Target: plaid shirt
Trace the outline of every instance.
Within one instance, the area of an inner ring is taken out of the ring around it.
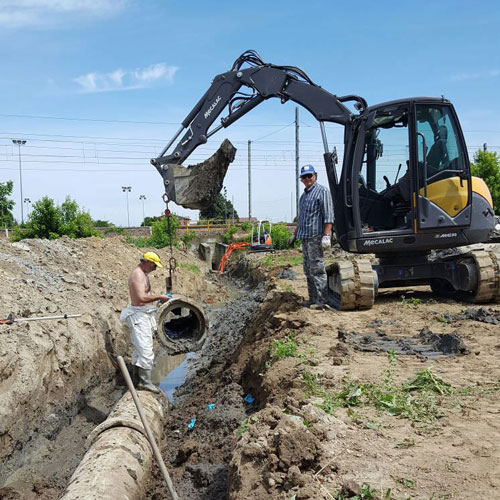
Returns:
[[[331,195],[328,189],[316,182],[309,189],[305,189],[299,200],[299,209],[297,238],[302,239],[311,238],[315,236],[322,235],[324,231],[324,225],[327,223],[333,223],[334,219],[333,206]]]

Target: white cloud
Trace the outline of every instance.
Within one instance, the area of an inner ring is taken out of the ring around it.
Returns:
[[[494,78],[500,75],[500,71],[495,69],[490,70],[475,72],[470,72],[458,73],[450,76],[449,79],[453,81],[459,81],[477,79]]]
[[[2,0],[0,3],[0,26],[8,28],[16,28],[28,26],[36,27],[56,25],[65,20],[70,16],[105,17],[116,13],[122,10],[130,0]]]
[[[149,87],[158,83],[172,83],[175,74],[178,68],[174,66],[169,66],[165,63],[157,63],[144,68],[126,71],[121,69],[118,69],[108,73],[90,73],[79,76],[73,80],[80,86],[80,91],[87,93],[126,90],[136,89]]]

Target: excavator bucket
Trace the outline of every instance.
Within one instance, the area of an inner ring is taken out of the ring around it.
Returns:
[[[166,192],[168,199],[185,208],[194,209],[203,209],[211,205],[215,200],[222,188],[223,183],[229,164],[235,159],[236,149],[228,139],[225,139],[217,151],[208,159],[198,164],[186,167],[175,164],[168,164],[163,174],[165,182]]]

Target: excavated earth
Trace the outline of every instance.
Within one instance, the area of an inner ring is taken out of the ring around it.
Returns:
[[[212,325],[203,349],[189,359],[185,384],[176,389],[165,428],[161,450],[180,499],[284,499],[288,500],[365,498],[422,500],[500,498],[500,351],[499,304],[477,307],[433,296],[429,288],[381,290],[373,310],[356,312],[318,311],[300,305],[307,292],[298,251],[242,255],[231,259],[229,276],[220,281],[192,253],[175,251],[179,265],[174,290],[205,304]],[[17,317],[63,314],[83,314],[78,319],[0,325],[0,460],[0,499],[57,499],[82,456],[85,437],[105,417],[125,389],[115,363],[116,355],[130,356],[128,337],[117,318],[127,302],[126,277],[142,252],[119,239],[61,240],[53,241],[0,242],[0,284],[3,316],[11,312]],[[433,418],[402,418],[369,404],[325,406],[324,394],[344,395],[344,402],[357,394],[345,394],[346,386],[373,384],[382,387],[399,385],[429,368],[454,390],[435,393]],[[156,466],[145,492],[146,499],[171,498]],[[161,292],[165,275],[157,271],[152,278],[153,289]],[[293,349],[278,357],[276,346],[293,345]],[[168,259],[168,251],[159,251],[162,258]]]

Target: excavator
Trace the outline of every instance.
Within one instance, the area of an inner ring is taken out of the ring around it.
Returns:
[[[255,51],[249,50],[238,57],[229,71],[215,76],[209,88],[182,123],[180,128],[158,157],[150,160],[164,180],[165,198],[188,208],[200,208],[211,203],[221,188],[224,177],[236,151],[227,138],[213,156],[200,164],[184,168],[182,164],[196,148],[221,129],[227,127],[267,99],[278,98],[283,103],[292,101],[307,109],[319,123],[324,150],[323,156],[335,212],[334,227],[339,245],[345,251],[354,254],[327,267],[328,285],[332,303],[340,310],[370,309],[380,288],[429,285],[436,295],[479,303],[500,301],[500,246],[489,243],[495,230],[496,219],[491,195],[483,179],[472,176],[465,141],[457,115],[451,102],[443,97],[411,97],[369,106],[364,98],[356,95],[335,96],[318,85],[299,67],[265,63]],[[344,150],[342,168],[337,170],[338,156],[335,148],[330,149],[325,127],[326,122],[344,126]],[[224,109],[228,109],[218,124],[209,129]]]

